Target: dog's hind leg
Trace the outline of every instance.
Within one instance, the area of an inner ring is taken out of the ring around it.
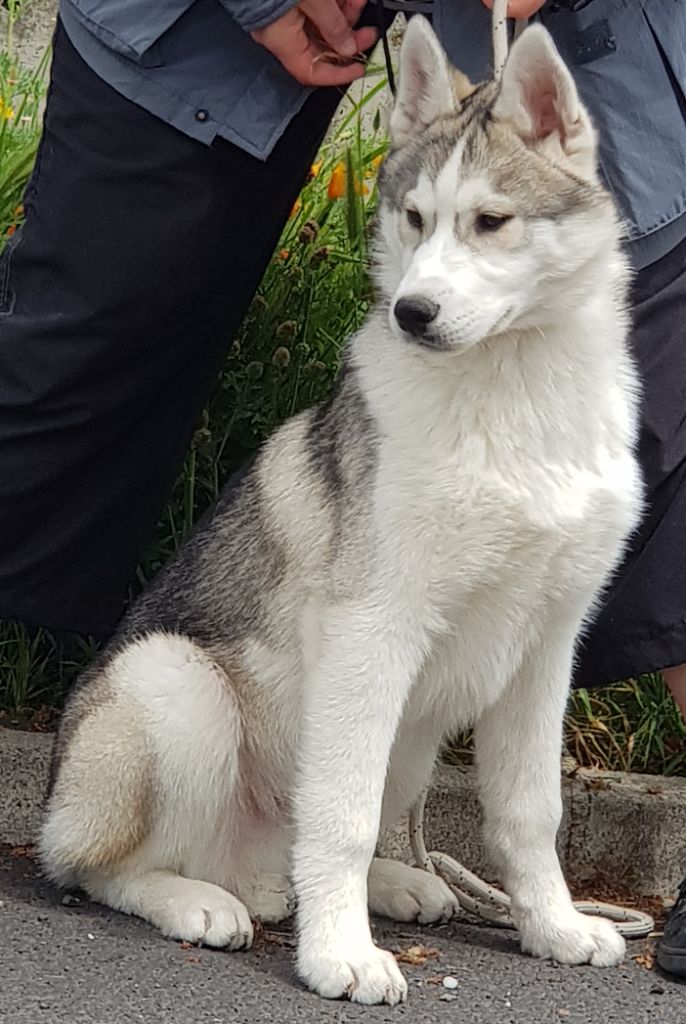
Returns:
[[[79,884],[95,899],[121,911],[145,918],[169,936],[234,948],[249,945],[253,934],[248,912],[242,902],[223,887],[234,877],[230,860],[237,837],[234,794],[238,773],[241,721],[237,700],[227,677],[201,649],[183,637],[154,634],[124,646],[77,695],[65,717],[60,744],[62,749],[39,846],[46,871],[60,884]]]
[[[141,917],[153,924],[167,937],[218,947],[226,947],[232,950],[246,948],[252,944],[253,928],[248,910],[244,904],[230,892],[214,884],[184,877],[172,871],[145,871],[140,874],[135,870],[124,870],[109,879],[105,873],[95,872],[85,877],[82,884],[92,898],[119,911]]]

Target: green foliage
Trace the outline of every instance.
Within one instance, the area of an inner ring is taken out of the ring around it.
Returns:
[[[581,689],[573,693],[566,724],[565,739],[568,752],[586,766],[647,773],[686,775],[686,725],[661,676],[653,674],[594,691]]]
[[[377,122],[370,132],[363,130],[364,109],[385,84],[381,79],[372,85],[373,70],[362,98],[339,113],[338,125],[324,144],[297,201],[258,292],[239,331],[229,348],[227,359],[192,443],[191,449],[157,529],[156,538],[138,571],[132,597],[171,555],[207,506],[215,499],[223,483],[285,418],[327,396],[339,367],[342,344],[362,322],[370,305],[371,289],[368,274],[368,245],[376,198],[376,171],[387,144]],[[67,653],[62,643],[44,630],[32,635],[15,623],[0,624],[0,707],[12,709],[60,700],[79,669],[92,657],[93,646],[71,644]],[[0,235],[15,223],[13,204],[0,217]]]
[[[34,163],[41,127],[41,101],[44,94],[44,82],[48,56],[47,51],[37,69],[31,71],[19,65],[13,54],[13,34],[19,7],[17,0],[7,0],[7,31],[4,51],[0,50],[0,250],[15,231],[22,218],[22,196]]]
[[[370,231],[377,199],[376,172],[387,144],[378,126],[365,130],[364,111],[385,81],[368,88],[360,101],[339,115],[338,124],[321,149],[280,238],[279,244],[230,351],[185,465],[159,525],[156,540],[138,572],[138,585],[144,584],[174,550],[204,509],[215,499],[223,483],[282,421],[328,396],[338,371],[343,343],[363,323],[372,299],[368,272]]]
[[[44,630],[29,632],[21,624],[7,622],[0,625],[0,714],[3,709],[15,713],[27,708],[59,704],[83,667],[94,657],[97,649],[95,643],[86,638],[75,637],[64,641]]]
[[[580,689],[572,692],[565,720],[564,739],[566,752],[583,767],[639,773],[686,776],[686,725],[660,674],[648,674],[639,678],[592,690]],[[472,764],[474,756],[472,733],[466,733],[455,738],[449,745],[445,755],[448,763],[464,766]]]

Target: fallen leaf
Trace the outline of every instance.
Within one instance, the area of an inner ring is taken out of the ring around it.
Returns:
[[[419,945],[415,945],[402,950],[394,951],[394,956],[399,963],[403,963],[415,966],[422,966],[430,959],[437,959],[440,955],[439,950],[434,948],[430,948]]]
[[[610,784],[606,779],[600,778],[584,779],[585,785],[587,790],[596,791],[603,791],[611,789]]]
[[[655,963],[655,948],[653,944],[648,942],[640,954],[635,954],[632,958],[636,964],[643,967],[647,970],[653,970]]]
[[[18,858],[25,857],[31,859],[35,858],[35,846],[31,845],[20,845],[10,849],[9,854],[11,858]]]

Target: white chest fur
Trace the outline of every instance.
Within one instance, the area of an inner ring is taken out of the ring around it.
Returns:
[[[620,340],[595,350],[572,332],[546,338],[538,334],[515,343],[505,338],[443,362],[410,347],[397,353],[398,341],[382,344],[387,361],[366,358],[367,351],[358,347],[360,367],[374,413],[382,429],[375,497],[376,527],[383,558],[425,608],[432,623],[432,642],[416,699],[418,713],[440,703],[445,714],[445,692],[456,696],[451,717],[458,725],[475,718],[496,696],[554,610],[569,608],[571,617],[590,607],[619,560],[626,539],[641,513],[641,481],[633,455],[636,381]]]

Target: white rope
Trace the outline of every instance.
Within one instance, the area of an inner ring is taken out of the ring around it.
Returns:
[[[491,25],[492,31],[493,60],[494,64],[494,77],[496,81],[500,80],[506,62],[509,45],[509,28],[507,14],[508,0],[494,0],[493,4]]]
[[[448,884],[463,909],[495,925],[506,928],[516,928],[510,913],[510,899],[505,893],[485,882],[453,858],[443,853],[427,851],[424,838],[423,825],[424,812],[427,793],[425,791],[411,810],[409,822],[409,836],[411,849],[416,865],[430,873],[437,874]],[[636,939],[649,935],[654,929],[654,922],[651,916],[641,911],[621,907],[598,901],[577,901],[574,905],[579,912],[589,915],[604,917],[614,922],[619,933],[628,938]]]
[[[509,46],[509,27],[507,14],[508,0],[494,0],[492,12],[492,38],[494,65],[494,77],[496,81],[500,80],[507,58]],[[528,18],[514,20],[513,39],[517,39],[528,24]]]

